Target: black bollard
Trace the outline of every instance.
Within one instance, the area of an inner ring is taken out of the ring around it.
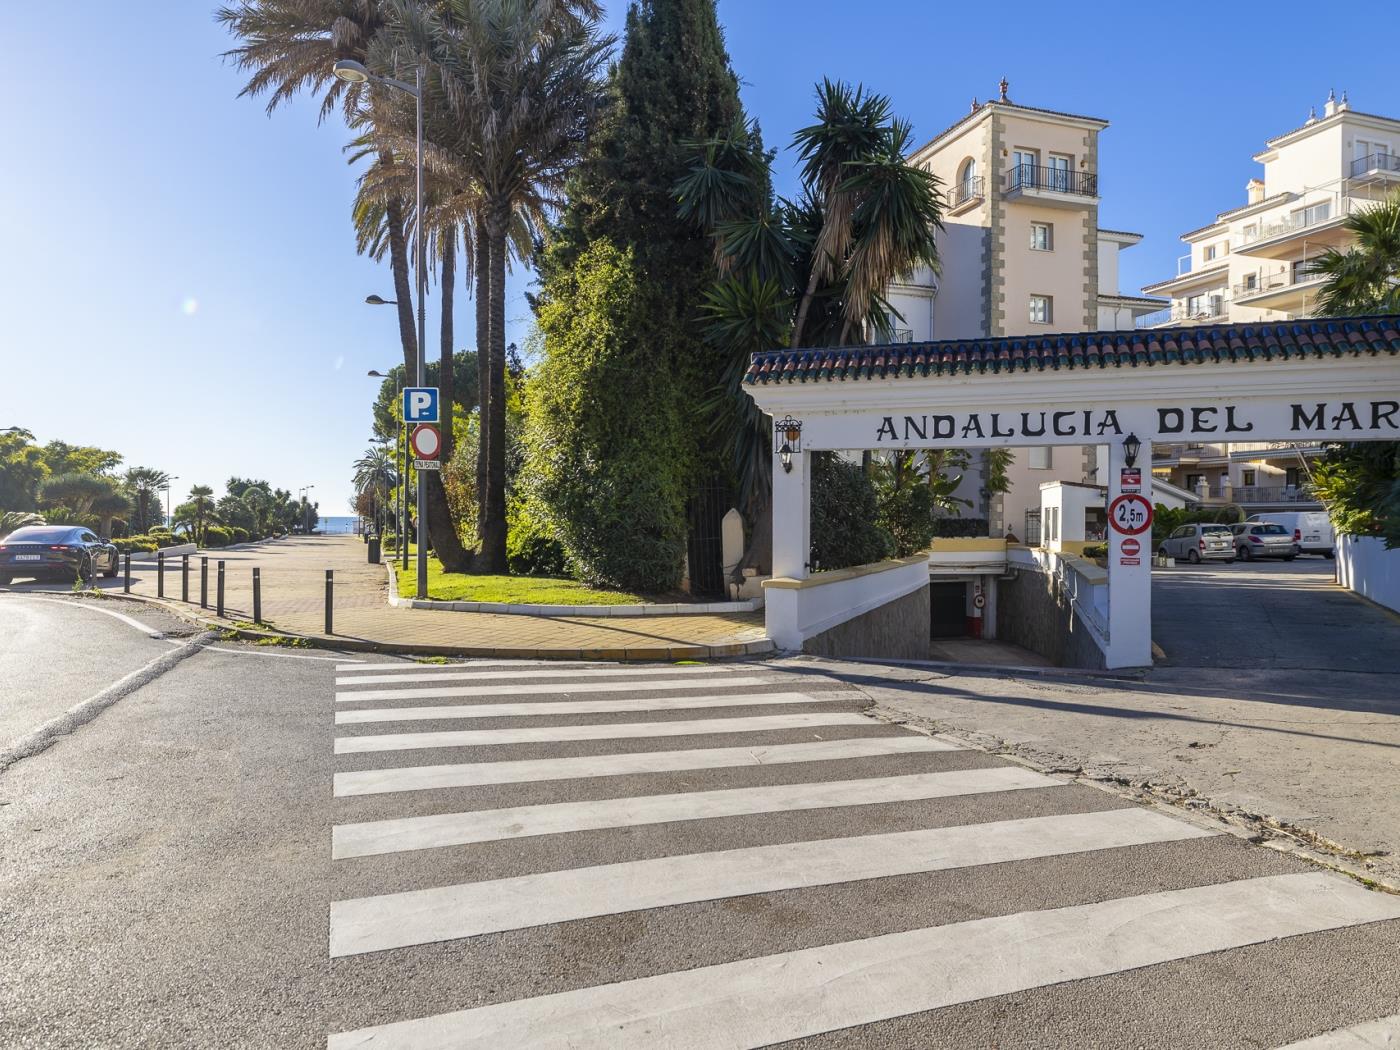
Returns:
[[[325,632],[328,636],[333,634],[333,570],[325,570]]]
[[[217,564],[217,575],[216,616],[220,618],[224,618],[225,578],[225,562],[221,560]]]
[[[183,554],[181,568],[181,602],[189,603],[189,554]]]
[[[164,551],[157,551],[158,578],[157,597],[164,598],[164,583],[165,555]]]
[[[261,607],[261,592],[260,569],[256,567],[252,569],[253,599],[253,619],[256,624],[262,624]]]
[[[208,561],[207,557],[201,557],[200,576],[200,605],[202,609],[208,609]]]
[[[129,551],[124,554],[124,593],[130,593],[131,587],[131,555]]]

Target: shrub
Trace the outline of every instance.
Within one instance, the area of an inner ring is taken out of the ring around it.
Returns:
[[[952,538],[980,538],[987,537],[990,531],[988,519],[979,518],[941,517],[934,520],[933,533],[935,537]]]
[[[642,299],[631,255],[601,240],[583,254],[571,270],[551,277],[538,315],[545,346],[544,359],[529,388],[527,499],[537,500],[548,525],[583,581],[595,585],[653,593],[669,591],[679,586],[685,548],[684,479],[689,465],[677,461],[676,449],[683,447],[682,420],[675,380],[665,361],[657,360],[635,339]]]
[[[203,545],[208,548],[228,546],[233,540],[231,531],[223,526],[211,525],[206,527]]]
[[[148,553],[156,551],[158,546],[153,538],[146,536],[135,536],[122,538],[115,538],[111,541],[120,553]]]
[[[859,465],[841,460],[831,452],[812,453],[811,508],[811,562],[814,569],[829,570],[880,561],[892,553],[894,546],[891,535],[876,525],[877,507],[875,489]]]
[[[1094,544],[1087,544],[1083,549],[1083,557],[1090,559],[1106,558],[1108,551],[1107,543],[1096,543]]]
[[[247,528],[236,526],[232,526],[228,528],[231,537],[231,542],[236,543],[245,543],[249,541],[251,534]]]
[[[569,575],[568,558],[563,546],[554,534],[541,510],[526,499],[513,498],[508,507],[508,570],[511,575],[537,576],[558,578]]]

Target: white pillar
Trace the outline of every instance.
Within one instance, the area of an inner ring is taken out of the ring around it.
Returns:
[[[1109,647],[1107,665],[1109,669],[1151,665],[1151,557],[1153,548],[1150,529],[1132,538],[1137,541],[1135,554],[1125,554],[1123,550],[1124,534],[1114,528],[1111,512],[1108,533],[1109,613]],[[1107,486],[1109,506],[1122,494],[1121,470],[1125,465],[1121,441],[1109,445]],[[1142,480],[1139,494],[1152,504],[1152,480],[1150,464],[1139,464]],[[1144,440],[1143,451],[1149,450],[1150,444]]]
[[[773,584],[783,579],[800,580],[807,578],[810,546],[810,453],[793,454],[790,472],[784,470],[780,455],[775,451],[772,466],[772,558]],[[800,652],[803,642],[800,608],[802,590],[765,586],[765,625],[769,636],[779,649]]]

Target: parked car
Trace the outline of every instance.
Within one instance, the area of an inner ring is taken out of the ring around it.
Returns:
[[[1198,523],[1180,526],[1159,543],[1158,553],[1196,564],[1206,560],[1222,560],[1232,563],[1236,557],[1236,548],[1233,535],[1229,525],[1212,523]]]
[[[81,527],[44,525],[22,527],[0,540],[0,585],[7,585],[16,577],[39,579],[49,577],[90,579],[99,571],[109,577],[117,576],[120,560],[117,548],[94,534],[91,530]]]
[[[1322,511],[1282,511],[1251,515],[1246,520],[1250,522],[1272,522],[1292,531],[1294,541],[1298,546],[1298,553],[1323,556],[1329,559],[1335,558],[1336,540],[1328,514]]]
[[[1291,562],[1297,555],[1298,548],[1291,531],[1276,523],[1270,522],[1247,522],[1231,526],[1238,557],[1244,561],[1262,557],[1279,557]]]

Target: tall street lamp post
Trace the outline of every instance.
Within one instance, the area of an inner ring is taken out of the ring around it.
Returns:
[[[308,495],[310,489],[315,488],[314,484],[303,486],[299,491],[302,499],[303,507],[303,527],[305,535],[310,535],[310,526],[309,522],[310,514],[310,507]]]
[[[164,491],[166,496],[166,516],[165,523],[167,528],[173,528],[173,524],[170,505],[170,498],[171,485],[175,480],[180,480],[179,476],[174,476],[169,478],[161,487]]]
[[[396,468],[398,472],[397,526],[398,554],[402,570],[406,572],[408,567],[408,528],[407,505],[408,482],[406,426],[401,423],[396,444]],[[395,301],[386,301],[375,295],[371,295],[366,298],[366,302],[372,305],[396,305]],[[376,370],[370,370],[368,376],[384,379],[390,376]],[[403,385],[401,379],[396,385],[400,405],[402,401],[401,393]]]
[[[362,63],[352,60],[339,60],[332,65],[335,76],[351,84],[374,83],[404,91],[414,97],[416,104],[416,245],[417,325],[416,386],[426,386],[425,309],[426,259],[426,229],[424,221],[424,116],[423,112],[425,69],[421,64],[416,68],[414,84],[371,73]],[[427,599],[427,485],[419,483],[417,494],[417,599]]]

